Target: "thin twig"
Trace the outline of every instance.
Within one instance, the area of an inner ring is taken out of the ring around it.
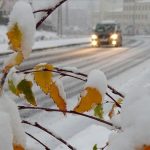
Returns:
[[[78,79],[79,80],[86,82],[87,80],[88,79],[84,79],[81,77],[74,76],[76,75],[80,75],[83,73],[73,73],[75,72],[65,70],[65,74],[63,69],[55,68],[57,70],[52,69],[54,70],[47,69],[43,69],[42,71],[48,72],[51,71],[49,72],[54,72],[59,74],[63,76],[67,76]],[[30,68],[29,70],[25,71],[27,70],[23,70],[24,74],[27,74],[35,72],[41,72],[41,70],[31,70]],[[106,94],[107,96],[113,100],[111,101],[114,101],[116,105],[116,106],[121,108],[121,106],[112,96],[107,93]],[[23,71],[18,71],[15,73],[19,73]],[[73,75],[69,74],[67,74],[68,72],[73,74]]]
[[[63,3],[67,1],[68,0],[63,0],[61,1],[55,5],[55,6],[48,9],[43,9],[32,12],[34,13],[41,12],[45,12],[46,14],[44,17],[43,16],[39,22],[37,22],[36,27],[37,28],[45,21],[54,10],[63,4]]]
[[[0,95],[2,95],[3,86],[4,86],[6,78],[7,78],[8,72],[4,72],[6,73],[3,73],[3,75],[0,81]]]
[[[101,150],[105,150],[105,148],[109,145],[108,141],[105,146],[99,149]]]
[[[74,71],[61,68],[55,67],[55,69],[61,72],[64,71],[62,72],[67,72],[72,73],[78,75],[80,75],[87,78],[87,75],[83,73],[79,72],[74,72]]]
[[[66,145],[69,149],[74,150],[76,150],[76,148],[75,148],[71,145],[65,141],[65,140],[58,136],[57,136],[52,132],[40,125],[39,123],[35,122],[34,124],[30,122],[23,120],[22,123],[30,125],[38,128],[44,131],[52,136],[58,140],[62,143]]]
[[[59,112],[71,114],[75,114],[81,116],[89,118],[97,121],[110,126],[113,127],[113,124],[109,122],[95,117],[85,114],[83,114],[78,112],[72,111],[68,111],[56,109],[53,109],[41,107],[37,107],[23,106],[19,106],[17,107],[21,110],[26,109],[39,110],[43,110],[49,112]],[[116,127],[117,129],[119,128],[117,127]]]
[[[42,71],[52,71],[60,74],[61,75],[68,76],[81,80],[86,82],[87,80],[88,75],[87,75],[83,73],[78,72],[74,72],[70,70],[62,69],[57,67],[53,68],[56,70],[47,70],[49,69],[39,70]],[[123,98],[126,97],[124,95],[112,87],[113,86],[108,85],[107,86],[111,91],[112,93],[117,95]],[[32,73],[34,71],[33,68],[27,68],[29,69],[20,70],[15,73],[22,73],[20,72],[27,73]],[[77,75],[81,76],[85,78],[87,79],[84,79],[80,77],[74,76],[75,75]],[[70,73],[75,74],[73,75],[71,75],[66,73]]]
[[[29,133],[27,132],[25,132],[26,134],[39,143],[47,150],[52,150],[49,148],[39,140]]]
[[[62,76],[67,76],[78,79],[78,80],[82,80],[82,81],[86,82],[87,80],[80,77],[79,77],[69,74],[64,73],[57,70],[43,69],[42,71],[46,72],[53,72],[57,73]],[[40,71],[42,70],[28,70],[30,71],[25,71],[24,74],[27,74],[37,72],[42,72]],[[15,73],[20,73],[18,71]]]
[[[125,96],[121,93],[119,92],[111,86],[109,84],[108,87],[112,92],[113,93],[120,96],[120,97],[125,98]]]
[[[107,96],[112,99],[114,103],[115,103],[117,107],[121,108],[121,106],[110,94],[106,93]]]

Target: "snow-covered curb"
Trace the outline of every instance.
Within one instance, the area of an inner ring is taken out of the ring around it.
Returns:
[[[90,38],[84,37],[86,38],[73,38],[67,39],[69,38],[63,39],[58,39],[54,40],[46,41],[35,42],[34,47],[33,45],[33,50],[38,50],[42,49],[55,48],[59,47],[70,46],[77,45],[86,44],[90,43]],[[8,45],[6,44],[1,44],[0,47],[0,55],[3,54],[11,53],[12,52],[8,49]]]

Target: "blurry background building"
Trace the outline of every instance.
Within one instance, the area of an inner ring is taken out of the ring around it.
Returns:
[[[127,34],[150,34],[150,0],[69,0],[66,2],[51,15],[44,23],[41,28],[45,30],[49,30],[57,32],[59,35],[66,34],[89,34],[92,30],[96,23],[101,21],[104,20],[114,20],[120,23],[124,33]],[[17,0],[0,0],[0,24],[6,24],[8,20],[8,16],[14,4]],[[49,2],[56,1],[54,0],[24,0],[29,2],[32,6],[34,11],[40,8],[44,8],[49,6]],[[36,13],[36,19],[38,22],[39,18],[43,15],[42,13],[38,13],[37,15]]]
[[[105,18],[108,19],[113,19],[121,23],[122,28],[124,33],[127,34],[150,34],[150,0],[124,0],[123,5],[123,10],[119,9],[115,11],[111,11],[106,14]]]

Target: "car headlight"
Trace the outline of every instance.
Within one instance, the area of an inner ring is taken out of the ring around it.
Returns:
[[[91,37],[91,39],[95,40],[96,39],[99,37],[95,34],[94,33]]]
[[[112,34],[110,38],[114,40],[118,39],[118,34],[114,33],[115,34]]]

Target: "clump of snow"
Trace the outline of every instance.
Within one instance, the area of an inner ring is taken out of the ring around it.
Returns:
[[[34,41],[34,37],[36,26],[34,16],[32,12],[32,10],[31,6],[27,3],[23,1],[18,1],[14,6],[9,18],[10,20],[8,26],[8,30],[9,30],[16,24],[18,25],[20,30],[21,30],[23,38],[22,40],[21,49],[23,53],[24,58],[28,58],[30,53],[32,49],[32,46]]]
[[[143,147],[143,145],[150,145],[150,131],[149,133],[150,125],[150,116],[149,118],[150,110],[150,91],[149,93],[150,88],[148,88],[148,86],[145,86],[139,85],[133,89],[130,90],[125,99],[120,116],[121,121],[120,124],[123,131],[124,132],[119,133],[112,138],[111,139],[109,143],[110,143],[109,149],[107,150],[114,150],[112,149],[119,150],[136,150],[138,147],[139,149]]]
[[[66,93],[65,93],[62,81],[59,79],[58,79],[54,81],[56,85],[57,86],[59,91],[59,95],[65,100],[66,100]]]
[[[107,80],[105,74],[100,70],[94,69],[96,70],[93,70],[89,73],[87,82],[85,86],[86,87],[92,87],[97,89],[103,96],[103,98],[106,92],[107,86]]]
[[[19,73],[15,73],[18,71],[14,66],[13,68],[11,68],[7,76],[7,79],[12,80],[15,86],[17,86],[24,78],[25,80],[25,74],[21,73],[17,74]]]
[[[6,58],[4,62],[3,67],[4,68],[7,66],[12,65],[13,67],[16,63],[16,58],[18,54],[19,53],[15,52],[11,54],[7,57],[9,58]]]
[[[25,148],[26,144],[26,140],[25,133],[22,126],[21,121],[18,110],[16,104],[12,101],[14,100],[9,99],[9,97],[5,95],[2,95],[0,98],[0,114],[2,113],[6,113],[7,115],[8,117],[9,115],[10,121],[10,127],[6,124],[6,128],[8,128],[8,131],[6,133],[9,131],[10,135],[10,137],[7,139],[11,138],[11,130],[12,131],[13,140],[13,144],[18,145],[20,145]],[[2,121],[0,118],[0,124],[2,124],[3,119]],[[0,134],[0,136],[6,136],[1,134]],[[9,122],[8,121],[8,120],[5,121]],[[7,118],[8,118],[7,116],[6,120]],[[11,129],[9,128],[11,127]],[[1,139],[0,141],[1,143]],[[3,149],[5,150],[5,148]]]
[[[0,149],[3,150],[13,150],[12,142],[13,140],[13,136],[11,127],[10,122],[10,117],[7,113],[3,112],[0,110]]]

